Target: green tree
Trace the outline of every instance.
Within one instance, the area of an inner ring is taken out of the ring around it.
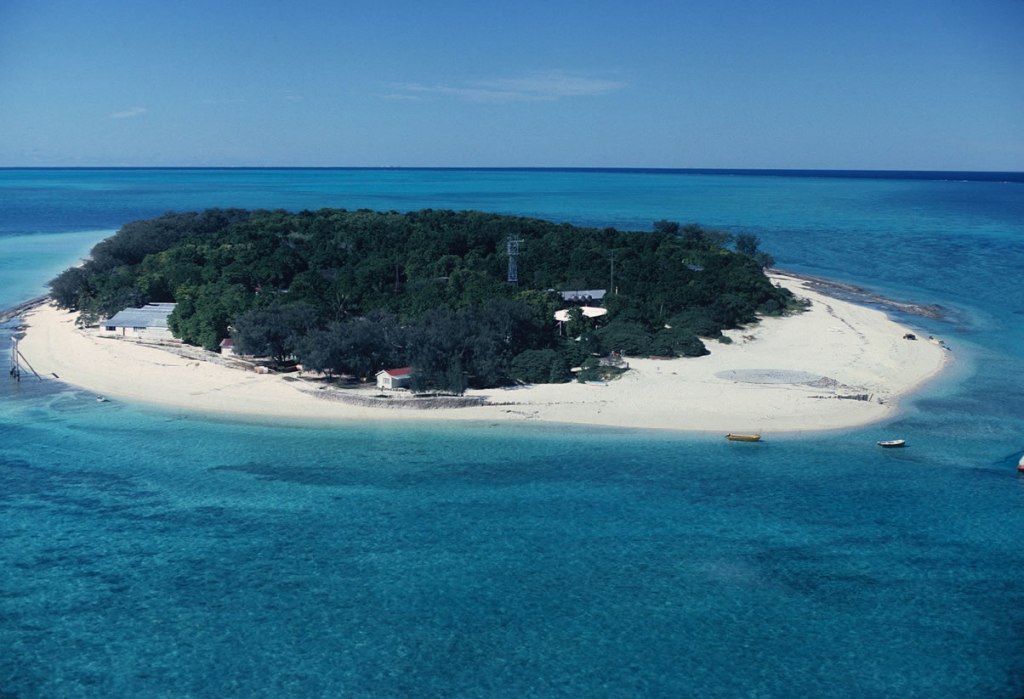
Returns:
[[[314,309],[304,304],[292,304],[284,306],[275,306],[265,309],[253,309],[242,314],[235,319],[232,335],[236,352],[259,357],[270,357],[279,362],[283,362],[295,353],[303,337],[315,326],[316,314]]]
[[[656,232],[663,233],[669,235],[678,235],[680,230],[680,223],[663,219],[653,223],[653,230]]]
[[[543,383],[560,382],[565,373],[564,368],[564,361],[554,349],[529,349],[522,352],[513,359],[511,367],[511,374],[514,379],[527,383]],[[551,381],[553,377],[557,377],[555,381]]]
[[[200,346],[212,351],[217,351],[221,340],[228,336],[228,327],[230,320],[238,315],[246,308],[249,297],[246,291],[238,286],[219,284],[209,284],[196,286],[186,286],[179,290],[176,307],[168,319],[169,328],[174,335],[186,343]]]
[[[650,354],[651,344],[651,335],[641,324],[627,321],[612,321],[598,332],[602,348],[609,352],[615,351],[632,356],[646,356]]]
[[[740,234],[736,236],[735,245],[736,251],[749,257],[753,257],[757,254],[760,243],[758,236],[751,234]]]
[[[75,311],[79,310],[82,297],[88,293],[88,286],[89,274],[83,267],[72,267],[65,270],[49,282],[50,292],[51,297],[60,308]]]
[[[709,354],[707,348],[698,337],[684,328],[673,328],[660,329],[652,338],[650,348],[651,354],[657,356],[670,356],[697,357]]]

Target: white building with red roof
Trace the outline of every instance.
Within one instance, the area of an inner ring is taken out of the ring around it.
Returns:
[[[376,373],[376,384],[379,389],[398,389],[407,388],[411,382],[412,370],[409,366],[403,368],[399,368],[383,370]]]

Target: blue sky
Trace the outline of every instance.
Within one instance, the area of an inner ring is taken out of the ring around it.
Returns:
[[[751,1],[741,0],[655,2],[523,0],[513,3],[405,0],[306,2],[0,0],[0,166],[537,166],[1024,170],[1024,0]]]

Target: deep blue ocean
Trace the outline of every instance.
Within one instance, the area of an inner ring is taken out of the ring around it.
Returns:
[[[0,170],[0,308],[45,292],[46,281],[124,223],[137,218],[208,207],[486,210],[643,231],[662,218],[757,234],[782,268],[856,283],[899,300],[941,304],[945,319],[899,318],[949,342],[955,362],[888,423],[849,431],[775,437],[751,446],[712,436],[524,425],[373,424],[329,429],[219,421],[196,414],[101,402],[51,380],[0,381],[0,697],[638,697],[1018,697],[1024,694],[1024,481],[1014,470],[1024,446],[1024,181],[1019,175],[798,173],[529,170]],[[905,450],[880,450],[874,442],[894,435],[909,440]],[[15,322],[0,327],[0,350],[6,359]]]

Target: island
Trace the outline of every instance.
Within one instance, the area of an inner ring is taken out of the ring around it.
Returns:
[[[826,296],[795,277],[764,272],[771,260],[752,235],[733,236],[699,226],[658,221],[650,232],[587,228],[495,214],[426,210],[412,213],[330,210],[311,212],[212,210],[134,222],[95,247],[85,264],[63,272],[51,285],[53,304],[30,313],[22,349],[38,371],[99,394],[190,411],[309,422],[390,419],[535,420],[582,425],[743,432],[787,432],[860,426],[890,416],[900,398],[940,371],[949,353],[938,343],[912,340],[913,330],[890,320],[882,311]],[[181,344],[158,346],[103,338],[92,326],[124,309],[173,302],[167,325]],[[247,366],[215,353],[227,339],[236,353],[266,358]],[[379,381],[398,377],[399,390]],[[282,373],[258,373],[268,364]]]

